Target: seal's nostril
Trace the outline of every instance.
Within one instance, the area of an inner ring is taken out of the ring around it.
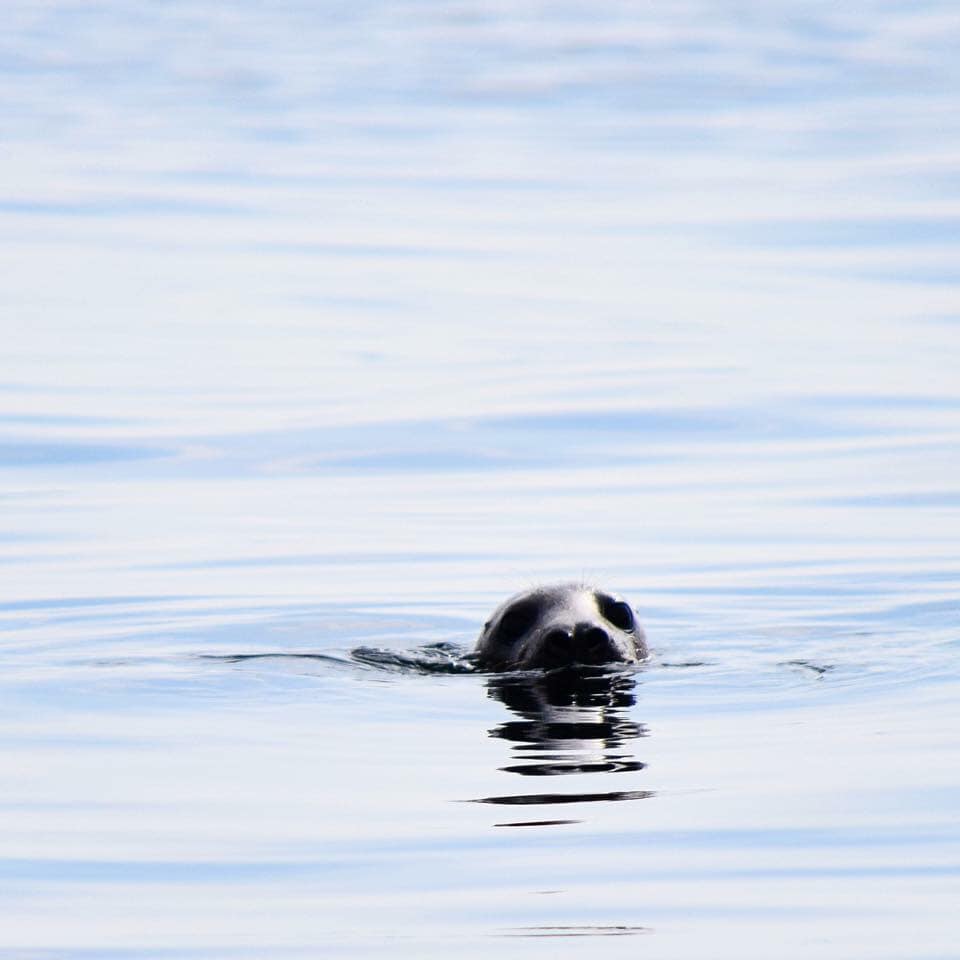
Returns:
[[[592,624],[581,624],[575,629],[574,642],[577,659],[585,663],[601,663],[611,658],[614,651],[614,646],[608,633],[602,628]]]
[[[549,631],[543,638],[543,644],[545,648],[560,651],[569,651],[572,644],[572,635],[565,629],[558,628]]]
[[[542,637],[540,650],[542,660],[545,664],[554,665],[560,665],[571,662],[573,658],[573,636],[569,631],[563,628],[553,628]]]
[[[574,635],[580,643],[587,647],[592,647],[609,644],[610,639],[609,634],[603,629],[595,625],[586,624],[578,625]]]

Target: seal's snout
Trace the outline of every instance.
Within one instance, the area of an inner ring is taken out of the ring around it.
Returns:
[[[618,662],[638,662],[647,656],[643,633],[627,603],[608,593],[579,585],[559,585],[539,588],[512,598],[495,611],[479,638],[476,651],[479,662],[494,669],[527,668],[553,668],[571,665],[596,665]]]
[[[574,655],[577,662],[588,664],[599,664],[609,662],[619,658],[618,648],[609,633],[603,628],[591,623],[578,623],[574,632]]]
[[[590,665],[606,663],[620,658],[615,644],[609,633],[598,625],[587,622],[576,623],[572,630],[566,626],[557,626],[550,629],[543,635],[539,647],[539,655],[534,653],[532,659],[541,663],[545,666],[554,666],[576,663]]]
[[[555,627],[543,635],[540,647],[540,656],[546,664],[562,664],[566,662],[570,662],[573,657],[574,647],[574,639],[572,634],[566,627]]]

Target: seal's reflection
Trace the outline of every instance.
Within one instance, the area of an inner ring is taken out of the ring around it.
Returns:
[[[501,768],[507,772],[534,777],[588,774],[634,772],[644,770],[645,764],[635,759],[627,747],[630,741],[647,735],[646,728],[630,719],[626,711],[635,704],[635,678],[631,673],[581,669],[550,672],[542,675],[498,675],[488,679],[488,694],[508,707],[516,717],[489,730],[490,736],[509,741],[516,762]],[[654,795],[650,790],[604,792],[564,792],[524,794],[481,798],[478,802],[506,805],[545,805],[641,799]],[[575,822],[566,820],[540,820],[501,825],[507,826],[538,825]]]

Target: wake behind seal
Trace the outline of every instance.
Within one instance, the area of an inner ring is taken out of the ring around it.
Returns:
[[[560,584],[538,587],[512,597],[496,609],[485,625],[477,642],[474,655],[480,668],[496,671],[532,669],[554,669],[570,666],[594,666],[613,663],[639,663],[648,656],[644,632],[629,605],[621,597],[581,584]]]

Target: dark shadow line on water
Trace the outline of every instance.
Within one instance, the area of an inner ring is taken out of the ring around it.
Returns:
[[[778,662],[777,666],[789,666],[801,668],[814,673],[818,679],[822,679],[824,675],[836,669],[836,665],[830,664],[819,665],[804,659],[791,660]]]
[[[610,760],[606,761],[587,762],[563,761],[551,763],[536,763],[506,766],[497,768],[503,772],[515,773],[526,776],[548,776],[593,773],[606,773],[635,772],[646,768],[646,763],[640,761],[624,760]]]
[[[542,820],[509,822],[497,823],[492,826],[499,827],[525,827],[548,826],[571,825],[584,823],[585,821],[581,820],[567,819],[554,819],[552,820]]]
[[[516,938],[550,938],[561,937],[632,936],[652,932],[650,928],[639,926],[624,925],[582,926],[567,925],[561,926],[536,926],[513,928],[493,934],[493,936]]]
[[[568,794],[538,794],[477,798],[464,802],[504,805],[540,805],[563,804],[590,802],[614,802],[652,798],[656,795],[654,791],[618,791],[598,793]]]
[[[305,660],[335,663],[339,665],[352,663],[349,659],[333,655],[317,653],[256,653],[252,654],[196,654],[197,659],[214,661],[233,664],[242,663],[250,661],[270,659],[293,660]]]

